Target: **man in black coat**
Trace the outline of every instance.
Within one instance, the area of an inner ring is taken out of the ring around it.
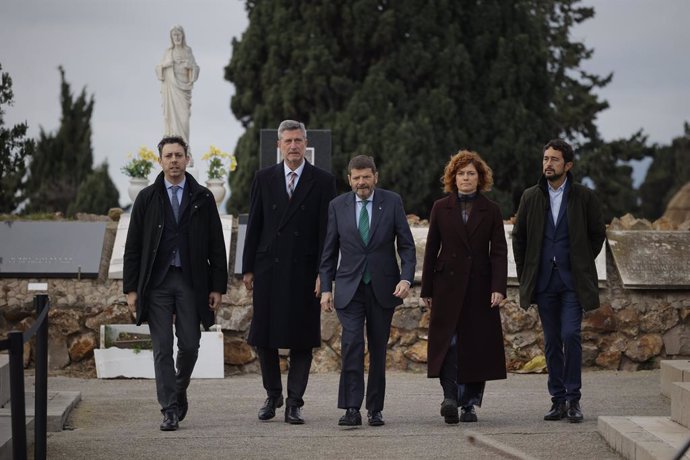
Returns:
[[[124,253],[123,288],[129,306],[136,309],[137,326],[148,320],[153,348],[157,395],[164,417],[160,430],[173,432],[186,415],[188,407],[187,390],[197,358],[201,335],[200,322],[207,330],[214,322],[214,313],[221,304],[221,296],[227,289],[227,259],[220,218],[211,192],[186,173],[186,166],[189,160],[187,145],[181,137],[164,137],[158,145],[160,166],[163,170],[154,182],[139,193],[133,206]],[[177,372],[173,360],[173,320],[178,341]]]
[[[281,163],[258,171],[252,184],[251,201],[243,257],[243,280],[246,288],[253,291],[253,316],[247,343],[256,347],[267,397],[258,414],[259,420],[269,420],[275,416],[275,408],[283,406],[283,399],[278,348],[290,348],[290,353],[285,422],[292,424],[304,424],[301,411],[312,359],[312,348],[321,346],[318,267],[325,236],[328,204],[335,195],[335,180],[333,175],[310,164],[304,157],[307,145],[307,134],[304,125],[298,121],[286,120],[279,125],[277,145],[283,158]]]
[[[552,401],[551,410],[544,416],[544,420],[560,420],[565,418],[574,423],[583,422],[583,415],[580,404],[582,351],[581,338],[581,326],[583,312],[598,308],[600,304],[598,282],[595,260],[602,248],[606,235],[600,203],[594,192],[581,184],[575,183],[570,171],[574,164],[573,147],[559,138],[548,142],[543,149],[543,174],[537,185],[529,188],[522,195],[512,234],[513,249],[520,288],[520,306],[526,309],[536,302],[544,334],[545,354],[548,373],[548,388]]]

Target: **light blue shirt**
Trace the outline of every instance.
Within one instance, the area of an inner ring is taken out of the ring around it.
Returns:
[[[301,165],[293,171],[289,168],[284,161],[284,169],[285,183],[286,191],[289,195],[288,185],[289,181],[289,172],[293,172],[297,174],[297,177],[295,177],[294,185],[294,189],[296,190],[298,182],[302,174],[303,170],[305,166],[305,161],[302,161]]]
[[[357,228],[359,228],[359,224],[361,209],[365,201],[361,200],[355,193],[356,201],[357,205],[355,210],[356,224]],[[371,229],[372,217],[372,206],[374,193],[372,193],[368,199],[366,207],[367,209],[367,213],[369,217],[369,225]]]
[[[557,223],[563,196],[565,188],[567,181],[567,176],[566,179],[561,186],[557,189],[553,189],[550,184],[547,187],[549,193],[551,210],[554,225],[558,224]]]
[[[186,177],[184,177],[182,181],[177,184],[173,184],[165,179],[164,181],[169,199],[172,205],[172,185],[176,185],[180,187],[177,191],[178,204],[182,204],[183,192],[186,181]]]

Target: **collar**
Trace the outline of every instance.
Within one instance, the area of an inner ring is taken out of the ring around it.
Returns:
[[[287,176],[290,172],[294,172],[297,174],[297,178],[301,177],[303,171],[307,160],[303,160],[300,166],[294,170],[294,171],[289,168],[285,162],[283,162],[284,170],[284,176],[287,177]]]
[[[366,201],[373,203],[374,193],[375,195],[375,188],[367,199]],[[355,192],[355,198],[357,203],[359,203],[365,201],[365,200],[360,199],[358,195]]]
[[[177,185],[178,186],[182,189],[184,189],[186,182],[186,175],[185,175],[181,182],[177,184],[173,184],[166,179],[164,177],[164,182],[166,190],[170,189],[173,185]]]
[[[547,188],[550,193],[560,193],[564,191],[568,182],[568,178],[567,175],[563,183],[557,189],[553,189],[547,179]]]
[[[476,200],[478,196],[478,195],[477,191],[471,194],[463,194],[459,192],[457,194],[457,200],[461,202],[472,202]]]

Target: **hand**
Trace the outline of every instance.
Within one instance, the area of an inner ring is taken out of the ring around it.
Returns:
[[[320,297],[320,275],[317,275],[314,291],[315,297]]]
[[[333,302],[332,293],[330,292],[323,292],[321,295],[321,299],[320,303],[322,311],[326,312],[330,312],[333,311]]]
[[[133,291],[126,294],[127,299],[127,303],[130,308],[136,308],[137,300],[138,296],[136,291]]]
[[[410,285],[411,284],[406,281],[402,280],[396,285],[395,292],[394,290],[393,295],[399,298],[404,299],[406,298],[409,293]]]
[[[424,303],[426,308],[431,309],[432,307],[432,298],[430,297],[425,297],[422,299]]]
[[[210,292],[208,297],[209,303],[209,309],[216,312],[221,305],[221,294],[218,292]]]
[[[253,273],[245,273],[243,276],[243,282],[245,286],[245,287],[248,291],[252,291],[253,289],[253,284],[254,278]]]
[[[493,292],[491,295],[491,307],[495,307],[499,305],[500,303],[504,298],[503,294],[502,294],[498,292]]]

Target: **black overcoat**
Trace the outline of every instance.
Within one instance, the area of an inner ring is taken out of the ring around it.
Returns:
[[[194,291],[195,304],[202,325],[207,329],[215,322],[214,312],[209,309],[209,292],[225,293],[227,289],[227,260],[221,222],[213,195],[208,189],[200,185],[190,174],[186,173],[185,197],[183,198],[181,212],[190,213],[188,240],[192,286]],[[149,283],[164,225],[164,206],[169,206],[169,198],[165,187],[163,174],[161,171],[154,183],[145,188],[138,194],[132,209],[124,253],[123,282],[124,293],[136,291],[138,295],[136,320],[137,326],[147,320]]]
[[[507,248],[502,217],[498,206],[479,193],[466,224],[463,220],[455,193],[434,202],[431,214],[424,259],[421,296],[433,298],[428,338],[428,377],[438,377],[453,334],[458,334],[458,383],[478,382],[506,378],[505,356],[499,307],[491,307],[491,292],[499,292],[505,296],[507,283]]]
[[[253,316],[248,339],[249,344],[262,347],[306,349],[320,346],[320,308],[319,301],[314,292],[326,229],[328,204],[335,195],[335,179],[333,175],[306,162],[292,198],[287,195],[283,162],[257,172],[252,185],[250,210],[244,247],[242,272],[254,274],[253,301]]]

